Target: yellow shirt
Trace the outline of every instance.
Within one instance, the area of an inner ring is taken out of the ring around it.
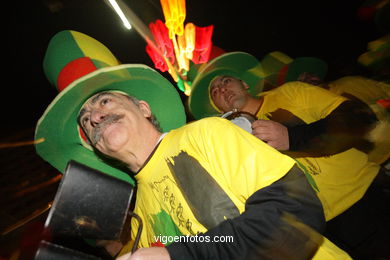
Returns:
[[[312,176],[316,183],[319,189],[318,195],[323,205],[326,220],[329,220],[340,214],[346,210],[359,200],[364,194],[379,171],[379,165],[369,161],[367,154],[353,148],[343,152],[332,156],[316,158],[307,157],[295,159],[305,167]],[[280,109],[287,110],[307,124],[317,121],[326,117],[346,99],[327,90],[301,82],[289,82],[275,89],[261,94],[264,99],[263,103],[257,115],[259,119],[269,119],[272,113]]]
[[[368,160],[381,164],[387,160],[390,156],[390,113],[384,108],[377,103],[378,100],[383,99],[390,99],[390,84],[373,80],[359,76],[347,76],[329,83],[328,86],[330,91],[339,95],[348,94],[353,96],[364,102],[373,110],[380,122],[371,132],[370,136],[376,147],[368,153]]]
[[[163,139],[147,163],[136,176],[138,186],[136,203],[134,212],[140,216],[143,221],[143,230],[140,241],[139,247],[148,247],[154,243],[162,236],[169,236],[192,235],[202,232],[224,220],[232,218],[244,212],[246,200],[256,191],[269,185],[281,178],[290,170],[295,163],[293,159],[279,152],[225,119],[217,118],[209,118],[200,120],[168,133]],[[325,238],[313,259],[351,259],[346,253]],[[136,220],[132,220],[132,242],[135,237],[138,224]],[[130,251],[132,244],[130,243],[121,251],[120,255]],[[201,202],[196,205],[189,205],[186,201],[195,201]],[[185,188],[193,193],[181,190],[183,183]],[[231,150],[237,151],[232,154]]]
[[[155,236],[162,235],[194,235],[200,232],[204,232],[226,219],[236,217],[244,211],[246,200],[256,191],[271,184],[285,175],[295,163],[293,159],[281,153],[224,119],[216,118],[207,118],[187,125],[179,129],[171,131],[165,136],[149,161],[136,176],[138,186],[135,212],[144,220],[144,228],[140,242],[140,247],[147,247],[156,242]],[[185,186],[191,193],[185,194],[177,183],[178,179],[187,178]],[[133,220],[132,224],[133,238],[138,224]],[[186,201],[191,201],[191,195],[195,204],[198,200],[199,205],[189,205]],[[187,174],[188,176],[177,177],[175,175]],[[254,150],[262,151],[254,154]],[[232,133],[237,137],[232,139]],[[231,150],[237,151],[232,154]]]

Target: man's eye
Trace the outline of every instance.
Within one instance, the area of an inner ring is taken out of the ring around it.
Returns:
[[[105,98],[103,99],[102,99],[100,103],[102,104],[100,105],[105,105],[110,102],[110,99],[109,98]]]
[[[225,78],[223,82],[224,86],[225,85],[231,81],[231,79],[229,78]]]
[[[82,119],[83,126],[87,125],[85,124],[88,123],[89,119],[89,118],[87,116]]]

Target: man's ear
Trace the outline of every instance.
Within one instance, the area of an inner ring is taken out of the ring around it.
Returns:
[[[248,90],[250,88],[248,84],[244,81],[243,80],[241,81],[243,85],[245,90]]]
[[[150,118],[152,114],[152,113],[151,109],[149,105],[146,101],[140,100],[139,103],[139,108],[142,113],[143,114],[145,118]]]

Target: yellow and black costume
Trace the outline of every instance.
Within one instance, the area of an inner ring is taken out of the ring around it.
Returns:
[[[145,248],[156,242],[158,236],[196,235],[201,236],[233,236],[234,243],[213,243],[213,247],[206,243],[174,243],[167,246],[172,259],[238,259],[247,259],[251,256],[259,257],[275,253],[275,259],[286,257],[278,254],[288,253],[310,258],[314,253],[312,245],[308,247],[309,236],[282,219],[288,215],[321,233],[324,226],[324,217],[321,203],[301,170],[296,166],[294,161],[228,121],[220,118],[209,118],[194,122],[178,129],[170,131],[162,140],[143,168],[135,176],[138,186],[135,211],[144,221],[144,230],[141,236],[140,245]],[[319,249],[316,256],[335,258],[340,255],[347,258],[344,253],[325,239]],[[134,238],[137,228],[137,224],[134,220],[132,227]]]
[[[307,156],[303,157],[304,153],[290,153],[313,177],[319,189],[318,195],[323,205],[326,218],[328,221],[343,212],[359,200],[365,193],[379,171],[379,165],[368,160],[367,154],[356,148],[347,148],[353,146],[353,140],[349,142],[349,137],[353,136],[353,131],[344,131],[345,126],[353,117],[345,118],[349,116],[344,111],[351,111],[347,99],[318,87],[301,82],[289,82],[273,90],[261,94],[263,102],[257,114],[258,119],[269,119],[283,124],[288,127],[290,140],[290,150],[307,150],[307,154],[313,151],[315,156]],[[355,124],[349,124],[353,127],[359,127]],[[324,142],[324,149],[318,149],[322,147]]]

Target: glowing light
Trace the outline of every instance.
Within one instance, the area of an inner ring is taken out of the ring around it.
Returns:
[[[4,148],[17,147],[23,146],[32,145],[38,144],[43,142],[46,140],[43,138],[38,138],[40,139],[29,141],[18,142],[10,143],[0,143],[0,149]]]
[[[151,23],[149,27],[153,35],[157,45],[161,51],[163,53],[164,53],[168,60],[173,64],[175,63],[174,47],[173,46],[172,41],[169,39],[168,30],[164,23],[160,20],[157,20],[155,24]]]
[[[160,20],[158,20],[154,23],[150,23],[149,26],[151,32],[154,38],[157,47],[159,51],[155,50],[150,44],[147,45],[146,50],[147,53],[150,57],[154,63],[155,67],[161,71],[164,72],[170,69],[166,61],[167,59],[171,64],[175,63],[175,57],[173,44],[168,35],[168,30],[164,23]]]
[[[186,95],[190,95],[192,86],[191,79],[187,78],[187,73],[190,71],[191,67],[201,63],[206,63],[210,59],[212,51],[212,41],[213,25],[204,27],[198,27],[191,23],[187,23],[184,27],[184,23],[186,16],[186,11],[185,0],[160,0],[165,20],[165,24],[160,20],[149,24],[149,28],[154,40],[150,39],[146,39],[147,42],[146,51],[152,60],[156,68],[163,72],[168,71],[176,83],[178,88]]]
[[[109,0],[109,2],[116,12],[121,19],[125,27],[129,30],[132,28],[131,24],[129,22],[121,9],[118,4],[115,0]]]
[[[180,50],[180,47],[178,41],[177,42],[176,37],[173,37],[172,40],[174,48],[177,61],[177,64],[179,68],[179,72],[184,70],[188,70],[189,63],[187,58],[186,60],[184,53]],[[182,42],[181,44],[183,44]]]
[[[186,74],[190,69],[190,59],[195,63],[194,64],[206,63],[210,58],[213,47],[211,39],[213,31],[213,25],[205,27],[198,27],[191,23],[187,23],[184,28],[184,33],[181,35],[169,37],[169,28],[160,19],[155,22],[148,25],[153,36],[156,47],[154,48],[150,43],[146,47],[146,52],[152,60],[156,68],[163,72],[168,71],[177,84],[178,88],[188,96],[191,92],[191,82],[187,80]]]
[[[184,50],[186,58],[191,59],[192,59],[193,55],[193,52],[195,48],[196,30],[196,26],[192,23],[187,23],[185,26],[185,33],[184,31],[185,38],[185,42],[186,44]]]
[[[184,31],[184,29],[183,25],[186,15],[186,11],[185,0],[160,0],[160,1],[163,11],[165,19],[165,23],[167,27],[169,30],[169,36],[171,39],[176,35],[183,35]]]
[[[186,24],[184,34],[177,37],[178,48],[175,48],[176,53],[177,51],[176,55],[179,67],[179,71],[188,71],[189,69],[189,61],[193,56],[193,52],[195,48],[195,25],[191,23],[187,23],[189,24]],[[171,40],[175,43],[175,38]]]
[[[209,59],[212,48],[212,41],[211,41],[213,30],[213,25],[209,25],[211,26],[204,27],[200,27],[196,26],[196,30],[195,47],[192,60],[195,64],[204,63],[208,61]]]

